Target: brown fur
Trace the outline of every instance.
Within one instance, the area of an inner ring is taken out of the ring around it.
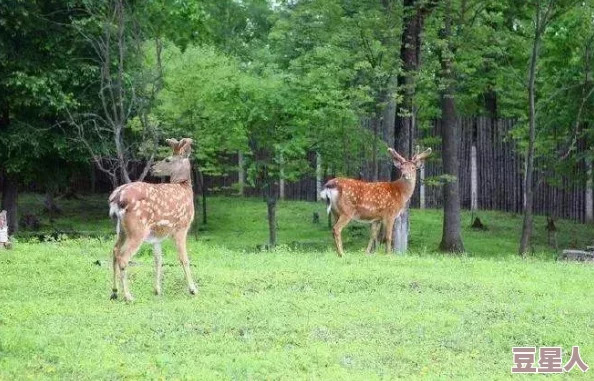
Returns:
[[[381,224],[384,225],[386,236],[386,252],[390,252],[392,241],[392,231],[395,220],[399,215],[414,192],[416,180],[416,171],[424,159],[431,153],[430,149],[420,154],[414,155],[410,162],[390,148],[395,165],[401,169],[402,176],[399,180],[392,182],[378,182],[374,183],[345,178],[336,178],[327,182],[324,190],[329,195],[333,192],[337,192],[336,200],[331,205],[332,212],[337,216],[337,221],[333,228],[333,234],[338,255],[343,256],[343,251],[341,233],[343,228],[353,219],[372,223],[371,236],[366,252],[370,254],[379,233]],[[327,196],[329,203],[331,196]]]
[[[194,217],[193,194],[189,161],[186,157],[190,150],[191,139],[183,139],[179,142],[170,138],[168,142],[173,150],[173,155],[155,165],[152,172],[159,175],[169,175],[172,183],[155,184],[136,182],[122,185],[113,191],[109,198],[111,208],[110,213],[118,219],[118,237],[113,250],[113,290],[112,299],[117,298],[117,284],[118,272],[126,301],[132,299],[128,286],[126,268],[131,258],[137,251],[143,242],[147,241],[153,244],[156,271],[155,294],[161,294],[162,258],[160,242],[170,236],[175,240],[179,259],[184,271],[191,294],[196,294],[196,287],[192,279],[186,249],[186,236]]]

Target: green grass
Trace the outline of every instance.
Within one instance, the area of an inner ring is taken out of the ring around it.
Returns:
[[[289,379],[441,379],[527,379],[534,376],[511,375],[512,346],[562,346],[565,360],[571,347],[579,344],[584,361],[594,367],[594,306],[592,302],[593,266],[552,261],[554,254],[547,250],[543,219],[536,220],[536,255],[524,261],[515,256],[521,218],[501,213],[480,213],[489,230],[485,232],[463,231],[468,254],[456,257],[433,253],[441,234],[440,211],[412,211],[411,253],[405,256],[363,255],[368,230],[355,227],[344,233],[347,254],[342,260],[336,257],[324,218],[321,225],[311,224],[312,211],[323,212],[323,204],[288,202],[279,204],[279,249],[271,252],[257,252],[255,246],[266,242],[265,204],[261,201],[230,198],[209,199],[209,221],[189,243],[192,268],[201,292],[196,298],[189,295],[171,243],[165,245],[165,280],[163,297],[152,296],[153,267],[149,248],[142,250],[131,267],[131,289],[136,302],[110,301],[111,277],[110,260],[111,240],[84,238],[45,243],[18,241],[12,251],[0,251],[0,379]],[[65,214],[50,227],[45,219],[45,230],[62,229],[109,232],[113,227],[106,217],[105,198],[87,199],[84,207],[76,202],[63,202]],[[582,245],[594,239],[591,227],[560,221],[559,244]],[[591,379],[591,374],[574,369],[570,375],[552,375],[546,379]],[[36,210],[37,198],[24,196],[21,210]],[[469,225],[470,215],[464,215],[464,225]]]

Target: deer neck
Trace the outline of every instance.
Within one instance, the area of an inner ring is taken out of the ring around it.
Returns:
[[[170,176],[170,183],[176,184],[187,185],[191,187],[192,183],[191,182],[191,175],[190,171],[187,171],[183,170],[185,171],[181,171],[178,173],[172,173]]]
[[[415,176],[411,179],[406,179],[403,177],[393,182],[392,183],[393,188],[397,189],[398,191],[408,199],[411,197],[414,192],[415,187],[416,183],[416,176]]]

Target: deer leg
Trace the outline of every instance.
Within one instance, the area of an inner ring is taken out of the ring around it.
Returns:
[[[197,292],[197,288],[193,280],[189,264],[189,259],[187,253],[186,246],[187,230],[176,233],[174,237],[177,248],[178,253],[178,257],[183,268],[184,274],[189,288],[189,292],[194,296]]]
[[[391,217],[389,217],[383,221],[385,229],[386,247],[386,254],[390,254],[392,249],[392,243],[393,227],[395,222],[395,218]]]
[[[155,282],[154,291],[156,295],[161,295],[162,291],[161,289],[162,281],[162,250],[161,243],[154,243],[153,246],[153,250],[155,269]]]
[[[339,257],[342,257],[344,253],[343,248],[341,234],[342,230],[350,221],[352,217],[345,215],[340,215],[336,223],[333,228],[333,233],[336,247],[337,251]]]
[[[119,271],[120,279],[122,285],[122,289],[124,294],[124,299],[129,302],[133,300],[132,296],[129,290],[128,280],[127,275],[127,266],[131,258],[138,250],[143,241],[143,238],[133,238],[128,237],[125,242],[120,251],[120,254],[117,258],[117,263]]]
[[[113,250],[113,256],[112,260],[113,274],[112,293],[110,299],[115,300],[119,296],[117,295],[118,289],[117,285],[118,273],[119,268],[117,258],[119,257],[122,245],[124,241],[123,233],[119,233],[115,244]]]
[[[374,249],[375,244],[376,244],[381,225],[380,221],[375,221],[371,223],[371,234],[369,242],[366,251],[367,254],[370,255]]]

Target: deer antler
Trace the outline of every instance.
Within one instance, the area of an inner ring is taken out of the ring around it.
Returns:
[[[420,153],[418,153],[419,149],[419,146],[416,147],[417,153],[413,156],[414,157],[410,160],[416,163],[417,162],[423,160],[431,154],[432,150],[431,148],[426,149],[424,152]]]
[[[401,163],[405,163],[407,160],[396,151],[392,148],[388,148],[389,153],[392,155],[393,159]]]
[[[194,141],[190,138],[184,138],[179,142],[178,149],[180,154],[182,155],[189,156],[191,152],[191,145]]]
[[[177,139],[172,138],[170,139],[166,139],[166,141],[171,148],[175,150],[178,147],[179,143],[177,140]]]

